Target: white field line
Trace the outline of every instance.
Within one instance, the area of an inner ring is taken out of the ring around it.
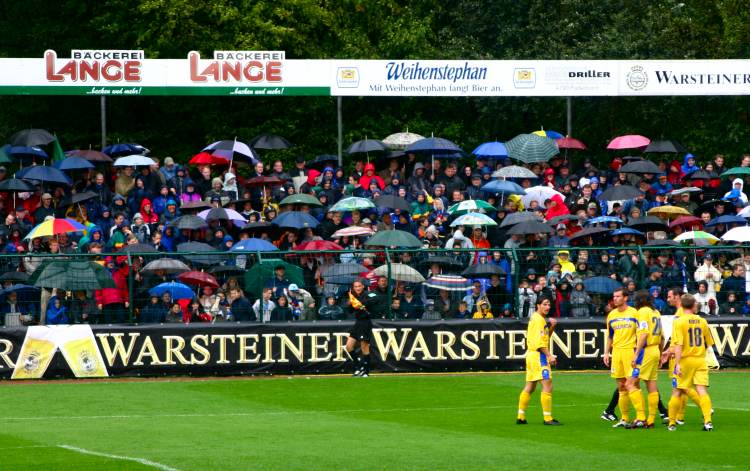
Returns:
[[[159,469],[165,471],[178,471],[177,469],[163,464],[151,461],[146,459],[98,452],[64,444],[57,447],[83,454],[96,456],[120,460],[136,462],[141,464]]]

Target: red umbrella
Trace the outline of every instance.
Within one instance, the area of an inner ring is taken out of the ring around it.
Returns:
[[[559,149],[587,150],[587,146],[581,141],[577,139],[570,137],[565,137],[556,140],[557,144]]]
[[[703,227],[703,223],[702,219],[692,216],[681,216],[673,221],[669,224],[669,228],[673,229],[678,226],[681,226],[692,230],[695,226],[699,226],[699,229]]]
[[[248,179],[245,183],[246,186],[272,186],[279,185],[283,184],[283,180],[280,179],[274,176],[261,176],[259,177],[255,177]]]
[[[190,165],[229,165],[230,161],[224,158],[210,154],[206,152],[200,152],[191,158],[189,162]]]
[[[215,277],[207,273],[199,271],[191,271],[187,272],[184,272],[178,275],[177,278],[184,283],[190,285],[198,286],[200,287],[204,286],[208,286],[212,288],[218,288],[219,284]]]
[[[325,240],[313,240],[301,243],[295,247],[295,250],[316,251],[339,250],[345,250],[341,246],[333,242]]]
[[[635,149],[644,148],[648,146],[650,142],[649,138],[639,135],[625,135],[614,138],[608,145],[607,149],[611,150],[626,149]]]

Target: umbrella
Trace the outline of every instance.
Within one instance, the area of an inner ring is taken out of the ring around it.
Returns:
[[[630,185],[616,185],[611,187],[610,187],[600,194],[598,198],[599,200],[616,201],[633,199],[643,194],[643,192],[637,188]]]
[[[6,152],[11,156],[16,159],[33,159],[38,157],[44,159],[49,159],[48,154],[42,149],[38,147],[17,146],[13,146]]]
[[[217,141],[207,146],[202,150],[216,156],[222,157],[232,161],[236,160],[254,165],[258,163],[259,161],[255,152],[245,143],[235,140],[224,140],[220,141]]]
[[[213,274],[227,276],[238,275],[246,272],[246,268],[237,266],[223,265],[215,265],[208,268],[207,270]]]
[[[167,291],[171,296],[172,300],[191,299],[196,296],[192,289],[187,284],[171,281],[173,282],[168,282],[162,283],[148,290],[150,296],[157,296],[161,297]]]
[[[747,224],[747,220],[744,217],[736,215],[723,215],[710,220],[706,225],[708,227],[714,226],[722,224],[742,224],[743,226]]]
[[[654,239],[646,242],[643,246],[654,247],[677,247],[681,244],[670,239]]]
[[[13,271],[3,273],[0,277],[0,282],[10,281],[20,283],[26,283],[29,278],[29,274],[25,272]]]
[[[581,141],[577,139],[570,137],[564,137],[556,140],[559,149],[563,149],[582,150],[586,150],[587,146]]]
[[[150,158],[143,155],[128,155],[130,156],[120,157],[114,162],[113,166],[118,167],[127,167],[150,166],[156,163]]]
[[[184,283],[190,285],[202,287],[204,286],[208,286],[215,289],[219,287],[219,284],[215,277],[207,273],[200,271],[187,271],[189,272],[184,272],[178,275],[177,278]]]
[[[316,155],[316,157],[310,162],[306,163],[305,167],[309,169],[316,169],[322,171],[327,167],[335,168],[338,164],[338,158],[336,155],[326,154]]]
[[[12,178],[0,182],[0,191],[5,192],[12,192],[16,193],[25,192],[32,192],[36,191],[35,186],[27,182],[20,179]]]
[[[86,160],[90,162],[109,163],[113,162],[112,158],[108,155],[106,153],[90,149],[86,150],[75,149],[77,150],[68,151],[65,155],[72,156],[76,156],[81,157]]]
[[[637,161],[629,162],[621,167],[619,171],[623,173],[644,174],[656,174],[663,173],[661,169],[654,163],[648,160],[639,160]]]
[[[425,281],[425,278],[415,269],[408,265],[400,263],[393,263],[389,265],[387,264],[378,267],[374,270],[374,274],[378,276],[385,276],[391,280],[409,283],[421,283]]]
[[[319,221],[308,213],[297,211],[288,211],[279,214],[271,223],[279,227],[283,227],[299,229],[308,228],[314,228],[319,225]]]
[[[440,137],[432,137],[428,138],[424,138],[409,145],[405,150],[408,153],[446,154],[459,154],[463,155],[464,151],[457,145],[451,141]]]
[[[675,196],[680,195],[684,193],[698,193],[703,191],[702,189],[695,187],[682,187],[684,188],[677,189],[667,193],[667,196]]]
[[[65,207],[80,203],[92,199],[100,197],[98,194],[91,191],[83,191],[85,192],[72,194],[68,196],[61,201],[59,206]]]
[[[429,255],[427,258],[422,260],[419,264],[421,265],[428,266],[434,264],[438,264],[442,267],[463,267],[464,265],[461,261],[454,257],[447,256],[443,255]]]
[[[721,240],[724,241],[739,242],[743,243],[750,242],[750,226],[743,226],[737,227],[731,229],[721,236]]]
[[[142,145],[133,143],[120,143],[112,145],[103,148],[102,152],[111,157],[117,157],[131,155],[147,155],[150,151]]]
[[[452,215],[460,215],[468,212],[479,211],[495,211],[498,209],[496,207],[485,201],[481,200],[464,200],[449,207],[447,212]]]
[[[750,167],[735,167],[723,172],[720,176],[720,178],[740,177],[744,177],[750,175]]]
[[[526,191],[519,185],[514,182],[507,180],[493,180],[481,186],[481,190],[487,193],[497,194],[498,193],[506,194],[527,195]]]
[[[611,236],[626,235],[633,235],[645,237],[645,235],[643,232],[630,228],[622,228],[614,230],[610,233]]]
[[[56,137],[44,129],[25,129],[17,132],[11,136],[9,143],[13,146],[42,146],[50,143],[56,140]]]
[[[141,269],[141,273],[154,273],[158,271],[163,271],[169,274],[187,272],[191,269],[184,263],[182,261],[170,258],[159,258],[161,259],[152,260]]]
[[[51,166],[45,166],[35,165],[37,166],[28,167],[24,170],[21,178],[25,180],[32,180],[41,182],[42,184],[47,183],[55,183],[63,185],[72,185],[70,178],[61,171]]]
[[[291,143],[281,136],[273,134],[261,134],[250,140],[250,146],[254,149],[264,149],[268,150],[287,149],[293,146]]]
[[[516,235],[541,234],[549,234],[554,232],[550,227],[550,226],[541,222],[531,220],[533,221],[529,221],[521,222],[512,226],[511,228],[507,230],[506,234],[511,235],[516,234]]]
[[[285,278],[290,282],[296,284],[301,287],[305,286],[303,271],[301,267],[297,265],[288,263],[280,259],[267,259],[255,264],[246,271],[244,276],[245,288],[248,293],[252,293],[255,296],[260,296],[263,288],[275,275],[274,271],[276,267],[281,266],[285,267]]]
[[[720,239],[710,234],[703,231],[687,231],[677,236],[673,240],[677,242],[687,242],[692,241],[694,245],[711,245],[716,244]]]
[[[720,177],[713,171],[709,172],[701,169],[701,170],[696,171],[686,175],[685,179],[692,180],[710,180],[715,179]]]
[[[530,134],[538,135],[536,136],[544,137],[555,140],[560,139],[562,139],[564,136],[560,133],[556,131],[540,129],[541,130],[534,131]]]
[[[331,235],[335,238],[341,237],[364,236],[368,236],[373,234],[373,230],[369,228],[365,227],[356,226],[353,226],[338,230]]]
[[[676,218],[682,215],[691,215],[686,209],[676,206],[665,205],[652,208],[647,211],[647,215],[660,217],[665,219]]]
[[[192,254],[185,257],[193,264],[210,265],[220,263],[224,258],[222,252],[218,252],[215,248],[205,243],[199,242],[186,242],[177,245],[177,252],[182,252]],[[202,255],[195,255],[192,253],[197,253]],[[206,256],[201,254],[206,253]]]
[[[590,226],[576,233],[569,238],[571,243],[580,241],[588,237],[602,237],[604,234],[609,232],[611,230],[609,228],[598,226]]]
[[[687,228],[691,228],[695,226],[703,227],[703,223],[702,219],[689,215],[687,216],[681,216],[677,218],[669,224],[669,228],[672,229],[679,226],[682,226]]]
[[[388,146],[381,141],[372,139],[367,139],[354,142],[346,150],[347,154],[361,153],[378,152],[388,152]]]
[[[368,271],[363,265],[352,263],[339,263],[326,266],[321,270],[321,275],[328,283],[339,284],[332,281],[332,280],[344,277],[351,277],[358,278],[361,273]]]
[[[528,179],[534,179],[540,177],[530,170],[521,166],[511,165],[502,168],[492,173],[492,178],[505,178]]]
[[[365,246],[382,246],[393,247],[416,248],[422,248],[422,242],[413,235],[411,233],[399,230],[386,230],[384,231],[379,231],[364,243]]]
[[[580,218],[576,215],[572,214],[564,214],[566,215],[556,216],[545,222],[549,225],[554,227],[561,223],[565,224],[570,221],[574,221],[578,222]]]
[[[478,157],[488,157],[492,158],[507,157],[508,153],[507,149],[503,143],[496,141],[492,142],[488,142],[481,144],[471,152]]]
[[[202,201],[192,201],[181,204],[180,210],[185,213],[192,211],[196,211],[202,209],[211,208],[211,204],[209,202],[201,200]]]
[[[276,246],[269,242],[265,240],[256,238],[249,238],[242,240],[233,245],[229,252],[249,251],[247,252],[264,252],[275,251],[279,250]]]
[[[623,220],[619,218],[611,216],[600,216],[590,219],[586,220],[584,223],[585,225],[604,224],[614,223],[619,224],[624,224]]]
[[[730,202],[725,200],[718,199],[716,200],[710,200],[703,203],[699,205],[694,214],[700,214],[705,211],[710,213],[715,216],[716,213],[716,206],[723,206],[725,213],[734,213],[735,209],[734,204]]]
[[[54,166],[60,170],[65,171],[69,171],[89,169],[96,168],[93,164],[87,160],[81,157],[77,156],[71,156],[64,159],[58,163],[55,163]]]
[[[8,154],[9,154],[11,146],[7,144],[3,146],[0,146],[0,164],[10,164],[13,162]]]
[[[555,195],[558,195],[564,199],[564,196],[560,193],[549,187],[545,186],[536,186],[525,189],[526,195],[521,196],[521,200],[525,207],[529,207],[532,201],[536,201],[540,206],[543,205],[545,200],[550,199]]]
[[[367,198],[355,197],[348,197],[340,200],[329,209],[329,211],[336,212],[340,212],[371,209],[370,208],[375,208],[375,204],[371,200]]]
[[[687,151],[681,144],[676,141],[670,140],[656,140],[650,142],[644,151],[644,153],[682,153]]]
[[[505,143],[510,158],[527,163],[546,162],[555,155],[560,152],[555,141],[551,139],[533,134],[521,134],[508,141]]]
[[[517,212],[511,213],[505,216],[501,222],[500,227],[506,227],[528,221],[535,221],[542,222],[543,220],[541,217],[531,212]]]
[[[299,204],[311,206],[315,206],[319,207],[323,205],[318,199],[311,195],[302,193],[298,193],[286,197],[280,201],[279,205]]]
[[[450,225],[451,227],[462,226],[460,225],[471,226],[495,226],[498,224],[495,220],[484,214],[475,212],[470,212],[455,219]]]
[[[591,277],[583,280],[585,290],[589,293],[611,295],[615,289],[621,288],[622,284],[611,278],[603,276],[597,276],[595,277]]]
[[[8,294],[13,292],[17,294],[17,300],[20,302],[39,302],[40,288],[21,283],[16,283],[9,287],[0,290],[0,302],[5,301]]]
[[[46,220],[36,226],[28,233],[24,239],[29,239],[29,240],[40,237],[47,237],[65,233],[81,232],[87,230],[86,226],[72,219],[62,219],[54,218],[52,219]]]
[[[454,291],[466,291],[472,286],[472,282],[468,279],[457,275],[434,275],[425,282],[424,286],[441,290]]]
[[[626,149],[637,149],[644,148],[650,144],[650,139],[640,135],[625,135],[614,138],[607,146],[607,149],[611,150]]]
[[[109,271],[99,264],[94,262],[82,261],[58,260],[60,261],[44,261],[34,272],[29,279],[29,284],[37,287],[54,288],[65,290],[97,290],[105,288],[116,288],[115,284]]]
[[[402,211],[409,212],[411,211],[411,205],[404,199],[395,195],[383,195],[374,200],[375,207],[394,209],[398,209]]]
[[[205,210],[197,214],[197,217],[204,219],[207,221],[218,220],[231,220],[231,221],[244,223],[248,221],[238,212],[234,210],[226,208],[210,208],[212,209]]]
[[[200,152],[191,158],[188,163],[190,165],[229,165],[232,161],[218,155],[214,155],[207,152]]]
[[[283,184],[285,180],[282,180],[275,176],[258,176],[246,180],[245,185],[250,187],[257,186],[275,186]]]
[[[626,226],[632,228],[645,232],[650,231],[666,231],[668,227],[667,224],[657,217],[653,216],[646,216],[633,220]]]
[[[197,216],[193,215],[183,215],[173,221],[171,224],[179,230],[199,230],[208,227],[207,222],[203,219]]]
[[[295,247],[295,250],[300,251],[340,251],[345,249],[338,244],[331,241],[314,239],[300,244]]]
[[[407,131],[405,132],[395,133],[388,136],[382,141],[388,148],[396,150],[404,150],[410,145],[424,138],[424,136],[418,134],[412,133]]]
[[[137,243],[135,244],[131,244],[123,246],[118,252],[131,253],[156,253],[158,252],[153,246],[142,243]]]
[[[494,275],[504,275],[507,273],[499,266],[494,264],[486,263],[479,264],[475,264],[470,266],[460,274],[468,278],[490,278]]]

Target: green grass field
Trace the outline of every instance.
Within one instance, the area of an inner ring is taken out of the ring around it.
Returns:
[[[376,375],[366,379],[343,377],[280,377],[264,379],[151,381],[0,383],[0,469],[160,469],[167,470],[242,469],[473,469],[641,469],[748,469],[747,448],[750,413],[747,391],[750,373],[729,371],[711,374],[715,432],[700,432],[701,420],[698,408],[689,406],[685,425],[672,434],[662,427],[651,430],[617,430],[598,418],[615,385],[606,374],[580,373],[555,374],[554,412],[564,427],[542,427],[538,390],[533,397],[526,426],[515,426],[518,393],[523,383],[522,374],[454,375]],[[663,377],[662,393],[667,399],[668,381]]]

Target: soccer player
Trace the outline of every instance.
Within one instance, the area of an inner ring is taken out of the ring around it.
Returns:
[[[669,413],[669,420],[668,431],[676,431],[676,417],[681,405],[681,397],[685,394],[687,389],[694,386],[699,396],[700,407],[704,420],[703,431],[713,431],[711,414],[712,406],[707,390],[709,384],[708,369],[706,362],[706,349],[713,346],[714,342],[706,320],[695,314],[696,302],[694,297],[689,294],[681,295],[681,302],[683,314],[674,321],[672,336],[675,359],[673,382],[673,393],[668,405]]]
[[[372,323],[370,311],[368,309],[368,303],[372,304],[371,298],[378,298],[375,293],[366,293],[363,280],[355,280],[352,284],[351,288],[348,294],[348,301],[350,313],[355,319],[355,324],[347,339],[346,350],[352,357],[355,363],[353,376],[358,377],[368,377],[370,370],[370,342],[372,334]],[[361,356],[355,357],[354,351],[358,342],[360,343]]]
[[[605,365],[611,368],[611,377],[616,380],[619,396],[618,403],[622,417],[613,427],[640,428],[645,426],[645,414],[642,395],[640,390],[632,380],[628,381],[632,374],[638,327],[638,313],[634,308],[627,305],[627,296],[623,288],[618,288],[613,293],[613,303],[615,307],[607,316],[607,333],[603,360]],[[631,402],[636,412],[636,419],[631,425],[629,417],[629,410]]]
[[[639,290],[635,296],[635,304],[638,311],[639,326],[637,333],[638,337],[631,379],[638,385],[639,380],[645,381],[648,392],[648,413],[645,428],[653,428],[659,400],[659,396],[657,384],[657,377],[663,343],[661,332],[661,314],[653,308],[653,298],[647,290]]]
[[[540,296],[536,302],[536,311],[531,315],[527,330],[526,341],[527,346],[526,359],[526,383],[520,395],[517,419],[516,423],[520,425],[527,424],[525,413],[532,394],[536,390],[537,383],[542,382],[541,402],[544,421],[544,425],[555,426],[563,425],[552,417],[552,377],[550,367],[556,363],[556,357],[549,352],[550,337],[557,322],[552,318],[546,320],[553,302],[548,297]]]

